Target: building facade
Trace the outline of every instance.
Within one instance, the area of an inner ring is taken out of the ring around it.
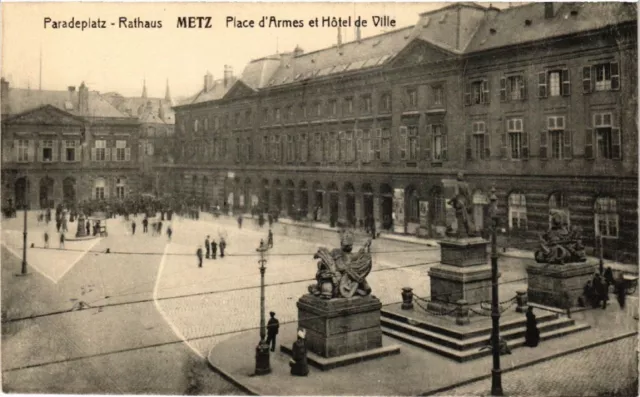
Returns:
[[[548,227],[550,214],[559,213],[569,225],[582,227],[587,245],[593,247],[602,235],[606,255],[623,261],[637,256],[637,13],[635,5],[620,3],[533,3],[502,10],[462,2],[420,15],[417,25],[343,44],[306,54],[300,49],[251,61],[238,79],[226,79],[222,89],[214,90],[206,77],[202,92],[175,108],[177,149],[175,164],[162,165],[162,174],[173,190],[236,209],[259,207],[307,214],[307,218],[358,224],[371,217],[383,230],[436,237],[443,233],[452,213],[448,206],[457,172],[463,171],[473,191],[474,223],[479,230],[486,229],[489,188],[496,187],[502,224],[514,240],[531,238]]]
[[[68,91],[50,91],[23,89],[10,87],[9,82],[2,79],[2,205],[37,209],[50,208],[59,204],[73,205],[86,200],[97,199],[121,199],[138,190],[140,169],[138,155],[139,123],[137,119],[128,117],[115,108],[95,91],[91,91],[82,83],[77,91],[74,87],[69,87]]]

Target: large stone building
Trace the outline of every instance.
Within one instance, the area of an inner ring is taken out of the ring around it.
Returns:
[[[475,227],[486,228],[489,187],[496,186],[501,221],[512,237],[530,237],[547,229],[550,213],[560,212],[568,224],[582,226],[586,244],[593,247],[598,236],[604,236],[605,256],[627,259],[637,256],[637,10],[635,4],[615,3],[533,3],[501,10],[472,3],[458,3],[420,15],[416,25],[347,43],[340,41],[332,47],[308,53],[297,47],[294,51],[253,60],[236,80],[227,69],[221,87],[206,76],[203,90],[186,103],[176,107],[176,139],[181,148],[174,164],[162,166],[167,184],[175,180],[175,190],[236,209],[259,205],[284,212],[299,208],[311,218],[334,219],[355,223],[372,215],[380,227],[398,232],[436,236],[443,232],[450,212],[447,203],[456,174],[463,170],[473,190]]]
[[[159,194],[159,178],[153,166],[162,163],[173,163],[173,143],[175,118],[168,80],[164,98],[156,97],[149,97],[147,93],[146,80],[143,85],[141,97],[125,97],[118,93],[112,92],[101,95],[120,111],[128,116],[137,118],[140,124],[138,154],[141,175],[139,188],[141,192]]]
[[[140,128],[138,119],[124,114],[115,108],[97,92],[91,91],[82,83],[79,88],[69,87],[67,91],[34,90],[11,87],[8,81],[2,79],[1,101],[2,105],[2,205],[23,207],[26,203],[30,208],[45,208],[64,203],[71,204],[90,199],[122,198],[135,191],[139,185],[138,141]]]

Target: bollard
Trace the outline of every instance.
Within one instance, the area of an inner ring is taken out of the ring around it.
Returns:
[[[527,311],[528,307],[528,299],[527,292],[522,290],[519,290],[515,292],[517,293],[516,300],[517,304],[516,308],[516,312],[520,313],[524,313]]]
[[[413,305],[412,301],[413,299],[413,295],[412,288],[408,287],[403,287],[402,290],[402,296],[403,302],[401,306],[401,309],[405,310],[409,310],[413,309]]]
[[[469,314],[469,309],[468,304],[466,300],[462,299],[457,301],[456,304],[458,308],[456,312],[456,324],[459,325],[466,325],[470,323]]]

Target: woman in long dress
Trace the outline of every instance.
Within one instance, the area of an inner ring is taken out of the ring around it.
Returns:
[[[533,307],[529,306],[526,315],[526,325],[525,342],[525,346],[534,347],[538,345],[540,337],[535,314],[533,312]]]

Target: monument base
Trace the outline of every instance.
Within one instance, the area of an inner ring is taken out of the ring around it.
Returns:
[[[441,264],[432,267],[428,273],[430,278],[431,290],[431,301],[429,305],[430,309],[441,311],[447,311],[453,308],[455,303],[460,300],[465,300],[467,304],[473,305],[490,299],[492,278],[490,265],[481,265],[469,267],[459,267]]]
[[[583,290],[586,283],[591,280],[596,270],[596,266],[588,263],[573,263],[561,265],[553,265],[538,263],[527,266],[528,285],[527,294],[529,302],[559,308],[566,308],[568,303],[573,307],[578,306],[578,298],[583,295]]]
[[[369,359],[399,353],[399,346],[382,347],[382,333],[380,323],[380,310],[382,306],[380,300],[373,296],[346,298],[338,298],[327,300],[308,294],[301,297],[297,302],[298,312],[298,327],[306,329],[306,341],[309,354],[309,363],[324,370]],[[289,351],[288,347],[283,345],[281,351]]]

